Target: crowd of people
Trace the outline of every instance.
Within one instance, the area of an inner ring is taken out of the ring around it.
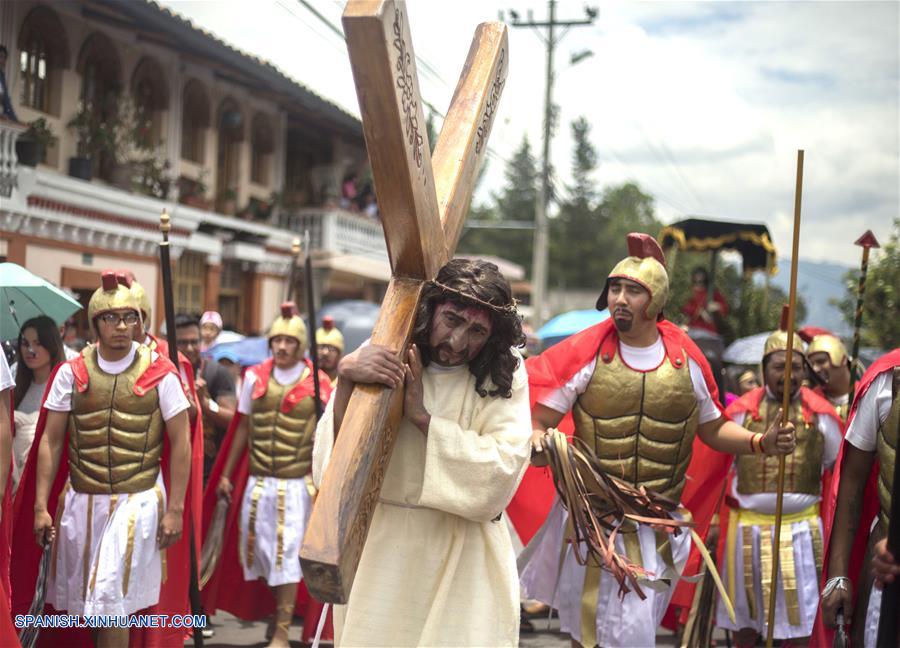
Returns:
[[[799,330],[791,353],[785,329],[770,334],[756,366],[732,368],[720,399],[720,378],[687,332],[665,318],[670,283],[664,256],[652,236],[631,234],[627,255],[606,278],[595,306],[611,317],[526,360],[519,351],[526,339],[509,284],[493,263],[454,258],[422,290],[409,347],[399,351],[372,342],[345,354],[343,337],[331,317],[316,328],[317,363],[312,363],[308,328],[293,302],[282,305],[266,335],[269,358],[246,368],[235,354],[215,352],[225,338],[219,313],[179,314],[173,323],[178,354],[149,329],[153,318],[147,294],[129,273],[105,270],[86,310],[94,340],[77,351],[66,346],[65,329],[45,315],[23,322],[15,344],[14,372],[0,353],[0,488],[5,488],[0,553],[1,568],[0,643],[14,646],[16,631],[10,622],[37,603],[47,613],[104,617],[187,612],[192,551],[199,559],[204,613],[227,611],[243,619],[269,619],[268,645],[288,646],[292,618],[303,618],[303,642],[319,633],[339,645],[515,645],[527,623],[522,609],[554,608],[574,646],[651,646],[662,626],[694,633],[698,615],[728,632],[735,646],[753,646],[766,635],[771,593],[775,591],[774,637],[784,645],[819,643],[843,617],[861,645],[875,645],[881,586],[900,572],[886,545],[900,404],[900,349],[883,355],[853,386],[852,362],[839,337],[815,326]],[[403,412],[348,600],[330,616],[305,588],[299,554],[313,508],[358,384],[403,390]],[[39,640],[47,645],[181,645],[184,629],[114,626],[101,629],[42,627]],[[729,308],[721,295],[708,296],[707,276],[695,272],[695,291],[684,311],[693,327],[715,332],[716,316]],[[695,597],[698,572],[717,570],[722,587],[712,598]],[[605,483],[606,497],[575,497],[575,483]],[[786,475],[781,519],[776,521],[777,473],[783,456]],[[563,436],[591,461],[562,461]],[[781,561],[777,579],[771,579],[773,551]]]

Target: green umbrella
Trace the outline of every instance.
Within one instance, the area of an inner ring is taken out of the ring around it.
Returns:
[[[18,334],[22,323],[34,317],[45,315],[54,320],[57,324],[61,324],[70,316],[82,308],[80,303],[52,284],[14,263],[1,263],[0,268],[0,339],[5,340],[15,338]]]

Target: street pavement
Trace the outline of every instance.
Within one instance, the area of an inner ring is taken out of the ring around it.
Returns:
[[[220,612],[213,618],[214,637],[205,641],[206,648],[228,648],[245,647],[264,648],[268,643],[265,639],[266,621],[244,622],[227,613]],[[535,629],[535,633],[523,633],[520,638],[520,647],[525,648],[567,648],[571,645],[568,636],[560,634],[558,620],[554,617],[550,622],[546,618],[532,619]],[[657,646],[676,646],[674,636],[668,630],[661,630],[657,636]],[[301,627],[296,621],[291,627],[290,636],[292,648],[303,648],[304,644],[300,641]],[[191,646],[189,641],[186,646]]]

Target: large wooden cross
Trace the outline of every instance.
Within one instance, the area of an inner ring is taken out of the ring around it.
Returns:
[[[453,255],[468,208],[508,70],[507,28],[501,23],[479,24],[434,151],[430,152],[405,4],[402,0],[350,0],[342,17],[392,271],[392,275],[372,337],[372,343],[384,345],[402,357],[410,339],[421,289]],[[378,385],[355,385],[307,530],[301,552],[302,571],[309,590],[318,600],[346,604],[395,440],[402,412],[403,392]],[[449,4],[434,4],[432,12],[453,10]]]

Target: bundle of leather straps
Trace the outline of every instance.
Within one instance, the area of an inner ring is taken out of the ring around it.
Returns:
[[[607,570],[615,577],[619,585],[619,595],[623,596],[633,590],[642,599],[647,598],[638,581],[648,573],[616,550],[615,539],[621,533],[635,533],[637,524],[651,525],[657,530],[676,535],[688,529],[720,594],[730,618],[734,619],[733,607],[709,553],[702,540],[692,528],[692,521],[674,518],[672,513],[678,509],[678,504],[659,494],[641,487],[637,488],[605,473],[593,452],[581,439],[574,437],[570,443],[566,435],[555,429],[549,429],[544,440],[544,447],[557,492],[568,513],[564,540],[571,545],[578,564],[585,565],[590,562]]]

